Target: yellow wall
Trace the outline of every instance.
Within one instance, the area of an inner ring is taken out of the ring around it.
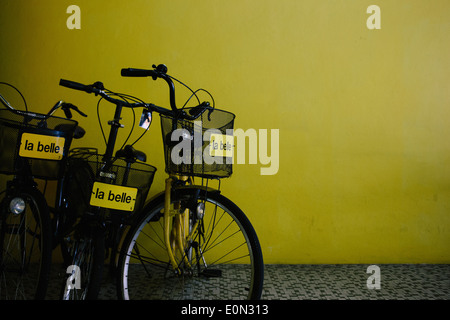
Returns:
[[[168,91],[165,83],[119,77],[121,67],[150,67],[152,63],[166,63],[171,74],[195,88],[204,87],[213,93],[218,107],[237,113],[236,128],[280,129],[279,172],[271,176],[260,175],[261,164],[235,165],[235,175],[223,184],[224,193],[245,210],[257,230],[267,263],[450,263],[450,257],[450,21],[450,2],[446,0],[360,0],[178,0],[126,1],[56,0],[34,1],[1,0],[0,8],[0,81],[8,81],[20,88],[33,110],[45,112],[60,98],[78,105],[90,115],[87,121],[79,118],[88,132],[84,141],[75,144],[102,147],[95,111],[97,98],[57,86],[59,79],[64,78],[86,83],[101,80],[111,89],[136,95],[160,105],[168,105]],[[152,188],[152,194],[162,189],[164,176],[159,119],[137,147],[147,150],[150,162],[160,168]],[[381,30],[368,30],[366,8],[373,3],[381,7]],[[81,30],[68,30],[66,8],[74,3],[81,8]],[[188,97],[188,92],[178,86],[179,104]],[[101,106],[106,120],[110,119],[106,102]],[[130,129],[131,118],[129,112],[124,119]]]

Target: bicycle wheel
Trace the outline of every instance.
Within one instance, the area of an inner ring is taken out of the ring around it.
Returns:
[[[70,265],[72,263],[73,257],[71,252],[73,244],[72,242],[63,240],[68,238],[73,240],[74,225],[75,227],[89,209],[89,202],[90,194],[95,178],[95,174],[87,162],[82,159],[75,159],[69,158],[68,166],[65,178],[62,182],[62,192],[64,196],[64,201],[66,205],[59,216],[59,235],[58,243],[62,244],[60,245],[62,256],[66,265]]]
[[[66,243],[67,252],[72,258],[72,263],[67,270],[73,274],[64,281],[61,300],[93,300],[97,299],[100,290],[102,278],[105,252],[104,237],[100,229],[94,225],[87,225],[80,224],[76,228],[73,234],[68,237],[69,239]]]
[[[202,189],[187,188],[175,190],[171,207],[179,208],[194,207],[203,202],[203,218],[196,217],[197,213],[188,209],[189,219],[185,220],[184,226],[176,227],[189,236],[181,250],[175,250],[179,271],[175,272],[170,264],[164,240],[163,224],[164,194],[158,197],[146,206],[145,214],[129,232],[123,244],[119,260],[118,297],[123,299],[260,299],[263,282],[263,259],[258,239],[254,230],[244,213],[232,202],[217,192],[207,192]],[[173,238],[172,246],[176,247],[176,242]]]
[[[14,192],[14,196],[7,195],[3,200],[1,206],[0,233],[0,299],[17,300],[44,299],[48,283],[51,263],[51,228],[48,208],[44,196],[37,190],[31,187]],[[10,207],[11,201],[15,201],[17,206],[13,213]]]

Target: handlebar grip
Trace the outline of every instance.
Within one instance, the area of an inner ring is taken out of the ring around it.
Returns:
[[[158,73],[153,70],[138,69],[132,68],[125,68],[121,69],[121,75],[125,77],[149,77],[147,76],[157,77],[158,75]]]
[[[209,102],[204,102],[199,105],[190,109],[189,112],[188,112],[191,118],[195,119],[199,117],[201,115],[208,109],[210,109],[210,105]]]
[[[59,85],[62,86],[72,89],[83,91],[84,91],[88,93],[92,93],[92,87],[84,85],[83,84],[68,80],[62,79],[60,79]]]

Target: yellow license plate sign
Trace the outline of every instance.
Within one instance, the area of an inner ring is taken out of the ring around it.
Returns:
[[[65,139],[64,137],[59,137],[28,133],[23,133],[21,139],[21,144],[19,150],[19,155],[22,157],[42,159],[55,160],[61,160],[63,156]]]
[[[135,188],[113,185],[99,182],[95,182],[93,186],[90,202],[91,205],[94,206],[125,211],[133,211],[135,206],[136,198],[138,189]]]
[[[212,133],[210,137],[210,147],[209,154],[210,156],[227,157],[233,157],[234,138],[232,135],[228,135],[218,134]]]

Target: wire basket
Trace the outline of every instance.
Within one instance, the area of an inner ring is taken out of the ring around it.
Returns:
[[[233,130],[235,115],[229,112],[217,109],[210,109],[194,120],[180,120],[170,116],[161,115],[161,126],[163,138],[166,172],[170,174],[193,176],[197,176],[207,178],[224,178],[228,177],[232,174]],[[185,111],[189,114],[189,107]]]
[[[64,173],[64,167],[75,129],[78,123],[76,121],[52,116],[45,120],[33,118],[29,116],[18,114],[9,110],[0,110],[0,173],[14,175],[29,175],[39,178],[52,180],[61,178]],[[40,116],[44,115],[36,114]]]
[[[127,163],[124,159],[117,158],[107,170],[103,170],[103,155],[97,154],[96,149],[82,148],[72,150],[69,159],[69,168],[67,177],[68,181],[67,191],[69,206],[72,214],[76,216],[80,216],[86,212],[92,212],[90,207],[96,207],[91,204],[92,199],[96,192],[94,188],[96,182],[100,182],[103,184],[133,188],[137,189],[133,210],[125,209],[120,211],[130,211],[130,213],[138,211],[143,207],[155,174],[156,168],[150,165],[140,162],[134,162],[127,170]],[[106,192],[105,201],[109,195]],[[73,206],[69,205],[72,203],[76,204]]]

